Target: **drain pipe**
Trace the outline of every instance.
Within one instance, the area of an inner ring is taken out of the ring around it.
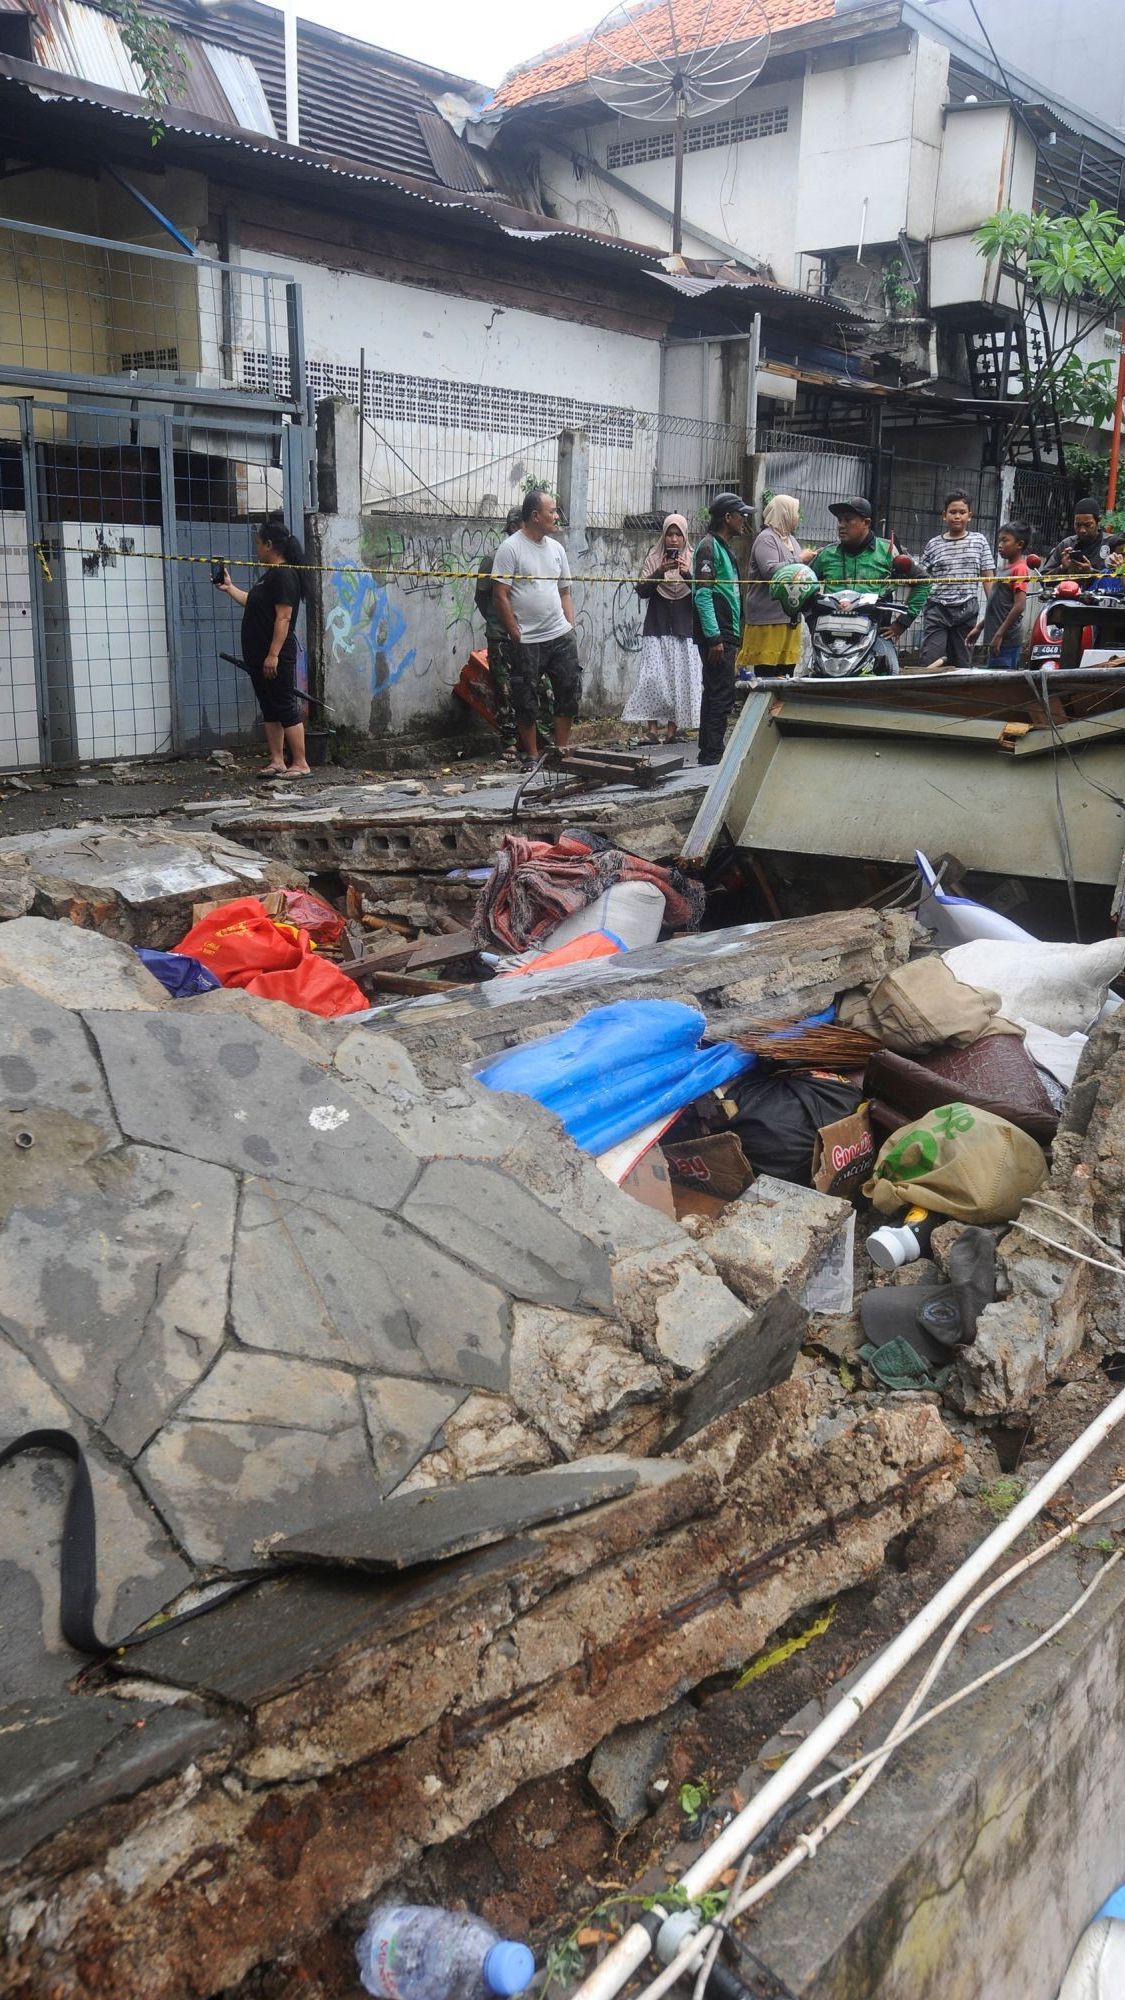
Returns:
[[[698,1900],[735,1863],[780,1810],[798,1794],[833,1749],[992,1568],[998,1559],[1040,1515],[1046,1504],[1125,1419],[1124,1389],[1071,1445],[874,1662],[681,1878],[675,1902]],[[573,2000],[612,2000],[648,1957],[668,1909],[655,1908],[645,1921],[634,1922],[576,1991]],[[714,1931],[708,1926],[698,1933],[697,1962]]]

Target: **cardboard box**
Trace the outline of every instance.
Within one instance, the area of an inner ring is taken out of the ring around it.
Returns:
[[[697,1189],[723,1202],[735,1199],[753,1183],[754,1172],[743,1151],[737,1133],[727,1132],[682,1142],[666,1143],[663,1150],[672,1178],[677,1184]]]
[[[813,1185],[818,1191],[849,1199],[856,1199],[873,1171],[878,1149],[871,1129],[867,1104],[863,1103],[849,1116],[819,1130],[814,1147],[813,1164]]]
[[[666,1215],[674,1218],[677,1214],[667,1165],[660,1147],[653,1143],[619,1183],[620,1187],[636,1199]]]

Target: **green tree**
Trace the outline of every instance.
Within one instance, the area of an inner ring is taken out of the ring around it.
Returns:
[[[165,129],[160,114],[177,83],[182,80],[187,61],[186,53],[168,22],[154,15],[137,0],[112,0],[107,10],[117,22],[123,44],[143,80],[145,102],[150,114],[150,135],[153,146],[159,143]]]
[[[1026,322],[1037,317],[1043,336],[1045,359],[1033,378],[1023,384],[1030,402],[1049,401],[1060,419],[1101,428],[1111,417],[1114,405],[1113,362],[1107,359],[1083,364],[1076,350],[1094,328],[1125,313],[1125,233],[1120,215],[1091,200],[1080,213],[1060,215],[1005,209],[992,216],[973,233],[979,251],[987,260],[999,259],[1004,273],[1015,285],[1017,309]]]

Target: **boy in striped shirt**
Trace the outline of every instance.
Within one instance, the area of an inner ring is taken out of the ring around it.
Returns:
[[[942,661],[950,668],[968,668],[971,664],[970,633],[977,624],[980,612],[979,583],[991,586],[995,572],[995,560],[986,535],[970,529],[972,514],[967,494],[959,490],[947,495],[943,509],[943,533],[928,540],[919,563],[924,575],[935,579],[925,610],[919,664],[926,669]]]

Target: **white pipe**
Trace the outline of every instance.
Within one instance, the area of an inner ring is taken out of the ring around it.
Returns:
[[[743,1853],[775,1816],[803,1787],[822,1762],[984,1576],[1000,1556],[1039,1515],[1046,1504],[1125,1418],[1124,1389],[1072,1444],[892,1642],[735,1818],[728,1824],[681,1879],[676,1900],[697,1901]],[[577,1990],[573,2000],[611,2000],[643,1963],[653,1947],[649,1929],[634,1922]]]
[[[283,0],[286,127],[286,138],[288,143],[295,146],[300,144],[298,84],[297,22],[295,0]]]

